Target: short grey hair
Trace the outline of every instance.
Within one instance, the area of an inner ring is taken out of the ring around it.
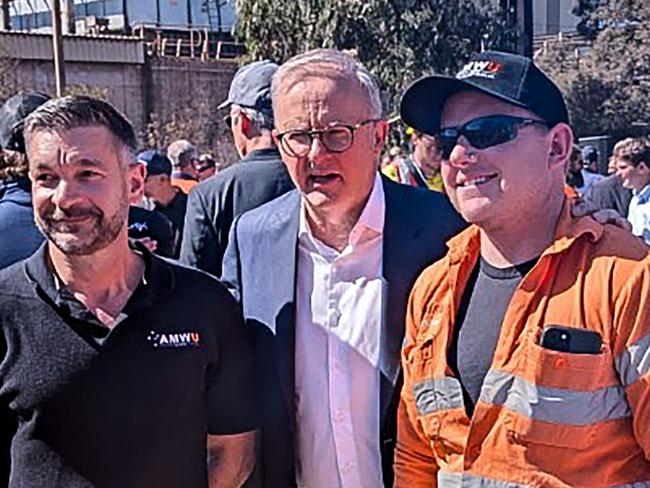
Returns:
[[[198,150],[192,143],[187,140],[182,139],[173,142],[168,146],[167,155],[171,161],[174,167],[183,168],[191,164],[194,159],[198,158]]]
[[[101,100],[86,96],[67,96],[49,100],[27,116],[25,120],[23,132],[27,148],[33,133],[40,131],[50,131],[54,132],[71,130],[75,128],[99,126],[105,127],[115,139],[129,155],[131,161],[127,161],[130,165],[138,146],[137,139],[133,128],[128,119],[110,104]]]
[[[315,49],[297,55],[282,64],[273,77],[271,90],[273,106],[277,107],[277,101],[281,95],[281,90],[287,78],[296,74],[314,75],[333,78],[344,78],[355,79],[367,97],[370,106],[372,118],[382,118],[383,114],[381,94],[376,78],[365,66],[356,59],[342,51],[331,49]]]
[[[254,123],[257,128],[260,132],[269,132],[273,129],[274,123],[274,119],[272,111],[263,111],[248,107],[244,107],[233,103],[232,106],[234,110],[244,113],[249,120]]]

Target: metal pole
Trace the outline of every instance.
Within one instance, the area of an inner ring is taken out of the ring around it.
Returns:
[[[222,14],[221,9],[224,4],[225,6],[225,2],[221,4],[220,0],[215,0],[216,8],[217,8],[218,30],[219,34],[221,34],[223,30],[222,21]]]
[[[514,40],[509,43],[506,50],[511,50],[514,52],[519,52],[519,42],[520,36],[519,27],[517,23],[517,0],[500,0],[499,2],[500,8],[504,15],[507,29],[513,32],[516,32],[516,36]]]
[[[533,54],[533,11],[532,0],[517,0],[517,22],[519,29],[519,42],[518,51],[521,55],[532,58]]]
[[[64,60],[63,43],[61,27],[61,9],[60,0],[52,0],[52,30],[53,40],[54,62],[56,89],[57,98],[63,96],[65,89],[65,77]]]
[[[124,23],[123,32],[128,35],[131,34],[131,29],[128,10],[128,2],[127,0],[123,0],[122,2],[122,6]]]

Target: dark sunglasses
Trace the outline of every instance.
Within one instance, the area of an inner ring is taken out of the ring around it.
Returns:
[[[537,124],[547,126],[549,125],[541,120],[505,115],[493,115],[474,119],[460,126],[443,128],[436,136],[438,146],[444,160],[449,158],[460,137],[464,136],[469,143],[476,149],[484,149],[514,140],[518,135],[518,129],[527,125]]]
[[[225,116],[224,115],[223,120],[225,124],[228,128],[232,127],[232,116],[229,114]]]

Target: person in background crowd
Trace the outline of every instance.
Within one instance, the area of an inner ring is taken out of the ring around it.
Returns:
[[[583,185],[575,188],[580,195],[585,195],[592,185],[599,180],[603,179],[603,175],[599,174],[599,151],[592,145],[586,145],[581,149],[582,168],[581,173],[583,181]]]
[[[39,106],[49,100],[49,96],[34,92],[20,92],[7,100],[0,110],[0,145],[2,152],[0,159],[0,179],[3,183],[0,187],[0,269],[29,256],[40,246],[44,238],[34,223],[31,195],[31,186],[27,175],[28,165],[22,132],[24,118]]]
[[[596,210],[605,209],[613,209],[622,216],[627,217],[630,203],[632,196],[632,190],[623,186],[621,179],[616,173],[616,166],[617,154],[630,142],[630,138],[618,142],[614,147],[613,153],[608,162],[608,176],[593,183],[584,196],[585,201]]]
[[[578,145],[574,144],[572,148],[568,164],[566,170],[566,184],[575,191],[576,196],[580,195],[578,190],[585,187],[585,181],[583,176],[582,163],[582,151]]]
[[[198,173],[198,178],[200,182],[212,176],[217,172],[216,163],[214,159],[210,154],[205,153],[200,155],[197,163],[196,164],[196,169]]]
[[[181,189],[184,193],[189,194],[199,180],[199,173],[197,169],[198,157],[198,150],[191,142],[181,139],[170,144],[167,149],[167,157],[171,160],[173,168],[172,175],[172,184]]]
[[[608,160],[607,171],[607,175],[612,175],[616,173],[616,160],[613,154],[612,155]],[[616,145],[614,147],[614,152],[616,149]],[[618,141],[620,142],[616,144],[619,144],[622,141]]]
[[[149,251],[164,257],[173,257],[175,249],[176,237],[173,224],[165,215],[155,209],[155,202],[148,198],[143,194],[141,198],[138,202],[129,206],[128,227],[128,235],[130,239],[136,240],[146,247]]]
[[[146,175],[144,192],[146,197],[154,202],[155,209],[167,217],[173,226],[175,246],[171,257],[179,258],[180,248],[188,197],[180,188],[173,186],[171,181],[172,165],[168,157],[162,151],[148,150],[138,154],[136,160],[146,166]]]
[[[239,215],[281,195],[293,188],[293,184],[279,154],[271,133],[273,126],[273,113],[270,94],[271,78],[278,68],[275,63],[265,60],[243,66],[235,75],[230,88],[228,98],[218,107],[229,110],[226,120],[231,129],[236,148],[242,159],[196,187],[190,195],[180,261],[217,276],[221,274],[223,256],[228,243],[228,234],[233,220]]]
[[[583,169],[587,171],[592,174],[600,174],[599,169],[599,151],[595,146],[591,145],[587,145],[582,148],[581,153],[583,165]]]
[[[587,217],[572,217],[573,200],[564,196],[564,171],[571,152],[573,136],[561,90],[526,57],[488,51],[472,57],[455,79],[437,75],[422,79],[410,87],[402,98],[402,119],[422,132],[436,135],[443,154],[442,172],[448,196],[471,227],[450,241],[448,255],[425,271],[414,286],[408,306],[406,339],[403,351],[404,383],[398,419],[398,443],[395,460],[396,488],[467,486],[591,487],[642,486],[650,481],[650,401],[650,365],[647,361],[650,333],[650,251],[630,233]]]
[[[397,146],[392,146],[383,157],[381,161],[380,168],[381,173],[394,181],[399,182],[399,166],[404,156],[401,147]]]
[[[33,92],[21,92],[8,99],[0,109],[0,177],[2,181],[0,188],[0,270],[31,255],[41,244],[44,238],[34,222],[30,183],[27,175],[28,167],[22,132],[23,123],[26,116],[50,98],[46,95]],[[0,400],[0,486],[8,486],[10,465],[9,448],[12,433],[16,428],[16,419],[8,415],[8,404]]]
[[[650,142],[645,138],[630,138],[621,142],[615,150],[617,174],[621,181],[624,188],[631,189],[633,195],[630,202],[627,217],[632,226],[632,232],[636,235],[642,237],[646,243],[650,246]]]
[[[8,414],[20,420],[12,438],[10,487],[39,486],[140,488],[233,487],[242,485],[254,463],[255,389],[250,351],[236,303],[221,284],[204,274],[155,257],[142,246],[130,247],[127,237],[128,203],[138,201],[144,189],[144,167],[133,160],[137,141],[130,123],[108,103],[87,97],[63,97],[44,104],[28,116],[24,129],[36,220],[47,241],[33,256],[0,271],[0,404],[9,405]]]
[[[129,206],[128,223],[127,231],[130,239],[136,240],[146,247],[149,251],[161,256],[170,258],[174,256],[175,244],[175,235],[173,225],[167,217],[158,211],[144,208],[138,204],[133,204]]]
[[[260,378],[262,417],[259,475],[263,487],[369,487],[392,486],[392,465],[396,398],[399,394],[399,352],[403,338],[404,315],[408,291],[420,269],[444,253],[444,241],[465,226],[443,195],[398,184],[380,176],[378,166],[388,126],[382,112],[380,92],[374,77],[358,61],[338,50],[317,50],[298,55],[285,63],[273,77],[272,94],[275,119],[274,138],[297,189],[240,216],[233,224],[224,261],[222,279],[240,300],[247,325],[253,335],[257,371]]]
[[[444,189],[440,172],[441,160],[440,153],[437,147],[435,137],[424,134],[416,130],[410,129],[411,137],[411,142],[413,149],[411,155],[401,160],[398,165],[399,182],[405,184],[444,193]]]

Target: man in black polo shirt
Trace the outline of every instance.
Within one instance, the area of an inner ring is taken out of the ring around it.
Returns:
[[[132,161],[136,140],[129,122],[107,103],[85,97],[66,97],[48,102],[26,119],[25,134],[36,221],[47,241],[32,257],[0,272],[0,411],[17,419],[17,430],[12,433],[10,487],[141,487],[238,487],[252,470],[254,451],[253,381],[249,350],[237,308],[224,288],[209,276],[162,260],[144,249],[130,249],[127,237],[128,205],[142,197],[145,169]]]

